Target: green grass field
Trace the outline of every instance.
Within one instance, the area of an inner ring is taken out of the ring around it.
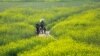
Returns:
[[[83,0],[85,1],[79,0],[75,0],[77,1],[71,0],[63,0],[63,2],[60,1],[62,0],[42,0],[46,2],[42,2],[39,0],[33,0],[34,2],[26,2],[26,0],[20,0],[22,1],[14,0],[1,0],[0,3],[0,56],[100,56],[100,4],[99,0]],[[37,36],[35,31],[36,31],[35,25],[43,16],[45,19],[46,23],[46,27],[49,32],[50,30],[50,36]],[[28,0],[31,1],[33,1],[32,0]],[[4,1],[6,2],[3,2]],[[15,2],[16,1],[18,2]],[[65,1],[67,2],[64,2]]]

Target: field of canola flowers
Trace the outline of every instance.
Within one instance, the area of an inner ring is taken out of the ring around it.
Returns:
[[[0,56],[100,56],[100,6],[99,8],[100,4],[99,2],[88,2],[80,3],[83,1],[81,1],[74,4],[70,3],[69,7],[67,3],[52,3],[53,5],[46,3],[37,3],[37,5],[32,4],[32,2],[28,3],[20,3],[21,4],[13,3],[11,1],[11,5],[9,2],[0,2],[0,7],[1,5],[0,12]],[[44,17],[46,22],[46,26],[47,30],[49,30],[51,36],[45,37],[41,36],[37,36],[35,32],[36,31],[35,26],[35,24],[43,17]],[[35,7],[35,6],[40,6],[36,8]],[[28,5],[26,6],[25,4],[26,4]],[[41,5],[38,5],[39,4]],[[12,5],[14,6],[11,6]]]

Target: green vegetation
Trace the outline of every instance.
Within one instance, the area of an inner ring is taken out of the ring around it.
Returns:
[[[100,22],[99,18],[100,18],[99,14],[100,16],[100,13],[98,13],[100,10],[100,8],[96,8],[98,9],[93,9],[83,12],[79,14],[75,14],[75,15],[68,17],[68,20],[63,21],[60,23],[56,25],[52,28],[52,34],[56,33],[55,34],[55,36],[59,37],[60,36],[64,36],[62,35],[66,36],[70,36],[74,39],[78,41],[84,41],[90,43],[88,44],[94,43],[99,45],[100,43],[98,42],[100,42],[99,38],[100,40],[99,36],[100,37],[99,33],[100,35],[100,28],[99,30],[100,26],[98,25],[100,25],[99,21]],[[66,30],[63,31],[64,28]],[[62,28],[62,31],[61,29]]]
[[[38,46],[44,46],[48,44],[49,42],[54,41],[54,39],[50,37],[51,38],[46,38],[40,37],[42,38],[38,37],[36,37],[32,38],[23,40],[15,41],[17,42],[12,42],[4,46],[0,46],[0,56],[12,56],[10,55],[15,56],[16,56],[18,52],[22,52],[26,50],[28,50],[32,48],[36,49]]]
[[[11,1],[16,1],[14,0],[0,0],[3,1],[10,1],[8,2],[0,2],[0,40],[0,56],[100,56],[100,18],[100,10],[99,5],[100,7],[100,2],[94,2],[94,0],[88,0],[89,1],[83,0],[85,1],[77,0],[65,0],[70,2],[62,2],[60,3],[60,1],[66,1],[64,0],[42,0],[47,2],[41,2],[37,3],[31,2],[10,2]],[[41,18],[45,18],[46,22],[47,30],[51,31],[50,32],[50,36],[36,36],[35,31],[36,31],[35,26],[35,25]],[[41,1],[39,0],[28,0],[31,1]],[[20,1],[25,1],[27,0],[18,0]],[[59,2],[55,2],[55,1],[59,1]],[[54,2],[49,2],[52,1]],[[96,1],[98,0],[95,0]],[[76,2],[77,1],[79,2]],[[76,3],[73,3],[74,2]]]
[[[6,2],[6,1],[10,2],[8,1],[14,1],[14,2],[18,1],[19,3],[19,1],[24,2],[62,2],[75,1],[82,1],[80,0],[0,0]],[[98,0],[83,0],[86,1],[100,1]]]
[[[33,56],[69,56],[67,55],[74,56],[99,56],[100,54],[100,48],[92,47],[94,46],[89,46],[85,44],[79,43],[77,43],[71,39],[61,39],[57,41],[52,43],[48,43],[50,44],[48,45],[47,46],[37,50],[38,51],[34,51],[34,49],[33,49],[29,51],[23,53],[25,54],[19,54],[19,56],[30,56],[28,55]],[[68,37],[67,36],[67,38],[68,38]]]

